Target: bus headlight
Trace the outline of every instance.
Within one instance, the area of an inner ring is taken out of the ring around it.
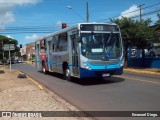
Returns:
[[[83,62],[83,68],[90,70],[92,69],[85,63],[87,62]]]
[[[123,57],[120,67],[124,66],[125,60]]]
[[[90,70],[92,69],[88,66],[86,66],[86,69]]]
[[[86,66],[86,62],[83,62],[83,67],[86,68],[87,64]]]

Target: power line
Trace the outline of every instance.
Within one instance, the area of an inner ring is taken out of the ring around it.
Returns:
[[[142,16],[144,16],[152,14],[159,12],[160,12],[160,9],[152,11],[150,11],[146,13],[142,14]],[[132,18],[136,18],[140,16],[138,15],[136,16],[130,17]]]
[[[11,27],[6,27],[6,29],[4,30],[0,29],[0,34],[13,34],[28,33],[52,33],[59,30],[61,27],[62,26],[55,24],[50,25],[52,24],[48,25],[44,25],[36,26],[22,26],[18,27],[18,26],[13,27],[15,26]],[[156,13],[160,11],[160,9],[155,9],[157,10],[147,12],[140,15],[143,16],[144,16]],[[144,9],[142,10],[149,8],[159,5],[160,3],[156,3],[158,4],[151,5],[140,9]],[[124,14],[123,15],[129,14],[140,10],[138,9]],[[134,16],[129,18],[136,18],[140,16],[138,15]],[[117,15],[116,17],[118,17]]]
[[[153,7],[159,5],[160,5],[160,3],[156,3],[158,4],[154,4],[140,9],[142,10]],[[136,12],[137,11],[139,11],[139,9],[126,13],[122,14],[121,16],[125,15]],[[109,19],[110,18],[107,18],[99,20],[97,22],[105,21]],[[110,17],[111,18],[116,18],[120,16],[121,15],[116,15],[118,16]]]

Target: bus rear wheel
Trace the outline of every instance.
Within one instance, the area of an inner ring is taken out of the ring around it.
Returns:
[[[46,64],[42,63],[42,72],[46,74],[47,73],[46,70],[45,65]]]
[[[69,67],[66,67],[64,70],[64,74],[63,75],[65,80],[70,81],[71,81],[71,76],[70,72]]]

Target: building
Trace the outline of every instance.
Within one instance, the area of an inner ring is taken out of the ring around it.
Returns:
[[[27,60],[26,53],[26,45],[24,45],[24,47],[23,45],[21,49],[20,49],[22,60],[22,61],[26,61]]]
[[[28,44],[27,44],[23,46],[22,47],[20,50],[22,58],[22,61],[30,60],[34,60],[35,56],[35,43],[33,42]]]
[[[35,42],[31,42],[33,43],[26,44],[26,59],[29,60],[34,60],[35,58]]]

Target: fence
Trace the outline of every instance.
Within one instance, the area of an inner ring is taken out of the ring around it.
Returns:
[[[129,50],[128,53],[129,51],[128,58],[128,66],[131,67],[137,67],[152,68],[160,68],[160,55],[159,57],[155,57],[145,56],[143,59],[141,56],[141,52],[139,50],[135,50],[137,51],[135,56],[133,56],[133,51],[134,53],[133,49],[131,50],[130,48]]]

